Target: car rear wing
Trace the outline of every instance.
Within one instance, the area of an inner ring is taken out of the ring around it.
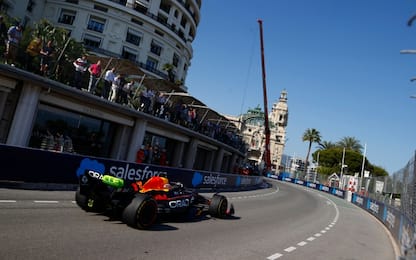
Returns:
[[[86,170],[84,175],[80,177],[80,184],[82,185],[86,185],[90,184],[92,180],[97,181],[101,181],[102,183],[114,188],[120,188],[124,187],[124,180],[110,175],[102,174],[96,171],[92,170]]]

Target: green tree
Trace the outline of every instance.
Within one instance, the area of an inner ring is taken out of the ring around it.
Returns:
[[[344,137],[339,141],[337,142],[337,146],[344,148],[346,148],[346,150],[352,150],[361,153],[361,151],[363,148],[363,147],[358,140],[354,137]]]
[[[169,81],[174,83],[175,82],[174,65],[169,63],[164,63],[162,69],[164,70],[168,73],[168,77]]]
[[[322,150],[317,151],[312,154],[312,158],[316,159],[319,151],[319,173],[328,175],[336,172],[340,172],[341,163],[342,159],[343,147],[333,147],[333,148]],[[361,174],[362,166],[363,155],[359,152],[352,150],[345,150],[345,164],[348,165],[347,171],[343,173],[352,175],[356,173]],[[385,176],[389,174],[382,168],[372,165],[365,157],[365,170],[369,171],[374,176]]]
[[[321,136],[319,131],[313,128],[308,128],[304,133],[302,137],[302,141],[306,141],[309,142],[308,147],[307,153],[305,161],[305,173],[307,172],[308,162],[311,148],[313,143],[320,143],[321,139]]]
[[[373,175],[372,176],[376,177],[383,176],[387,176],[389,175],[387,171],[383,168],[382,167],[369,164],[369,166],[365,168],[367,169],[365,170],[371,171],[369,172]]]
[[[73,76],[73,67],[72,62],[83,54],[85,54],[86,50],[83,44],[75,41],[72,37],[71,39],[69,32],[65,29],[56,27],[47,20],[43,19],[38,22],[34,24],[34,28],[31,32],[31,37],[39,37],[45,44],[48,40],[52,40],[55,52],[55,54],[53,58],[54,62],[50,71],[51,75],[54,79],[59,81],[63,83],[69,84]]]
[[[330,141],[324,141],[320,142],[318,146],[318,150],[324,150],[336,147],[336,144]]]

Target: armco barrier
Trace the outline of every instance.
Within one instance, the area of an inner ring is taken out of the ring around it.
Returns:
[[[0,145],[0,180],[4,181],[40,183],[77,184],[78,180],[77,175],[83,174],[86,169],[92,169],[104,174],[110,174],[114,176],[122,178],[128,181],[145,181],[153,176],[160,175],[165,175],[172,181],[177,181],[182,182],[185,186],[200,189],[220,189],[230,190],[247,189],[263,184],[263,177],[259,176],[247,176],[201,171],[196,171],[178,168],[168,167],[146,164],[140,164],[124,161],[111,160],[103,158],[90,157],[66,153],[53,152],[13,146],[4,145]]]
[[[351,198],[351,202],[375,216],[385,225],[400,247],[401,259],[408,259],[409,254],[414,253],[413,244],[414,246],[415,228],[413,223],[403,214],[398,210],[381,202],[353,193]],[[317,184],[300,180],[287,177],[282,177],[274,175],[271,175],[267,177],[297,184],[318,190],[331,194],[338,197],[346,199],[346,192],[337,188],[326,186],[321,184]],[[410,259],[416,259],[415,257]]]

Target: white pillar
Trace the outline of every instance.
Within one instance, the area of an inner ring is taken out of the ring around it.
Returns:
[[[33,124],[38,106],[38,102],[41,89],[40,87],[32,86],[24,86],[20,95],[9,133],[6,144],[20,146],[27,146],[31,135],[31,127],[27,127]]]
[[[147,125],[147,121],[139,119],[136,119],[135,124],[130,137],[128,151],[126,160],[131,162],[135,162],[136,158],[137,151],[138,151],[143,143]]]

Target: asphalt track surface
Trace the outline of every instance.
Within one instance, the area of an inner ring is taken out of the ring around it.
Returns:
[[[106,216],[82,211],[74,202],[74,191],[51,191],[0,189],[0,259],[156,259],[178,259],[182,260],[209,259],[267,260],[284,259],[366,259],[391,260],[396,259],[394,244],[383,225],[373,216],[352,204],[331,195],[289,183],[273,181],[273,188],[242,192],[224,193],[235,207],[236,213],[234,217],[229,219],[218,219],[207,217],[193,222],[168,222],[157,224],[150,230],[137,230],[129,227],[118,220],[111,220]]]

